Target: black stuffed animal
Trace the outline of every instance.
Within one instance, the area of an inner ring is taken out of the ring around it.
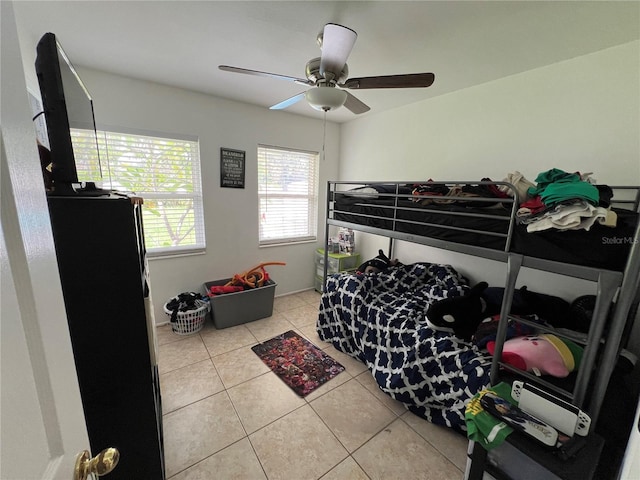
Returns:
[[[487,282],[480,282],[473,287],[466,295],[444,299],[433,303],[427,311],[427,322],[430,327],[436,330],[453,332],[456,336],[469,341],[483,319],[493,313],[487,311],[487,304],[481,295],[488,286]]]
[[[383,250],[380,249],[376,257],[360,265],[357,269],[357,273],[366,273],[383,271],[387,269],[392,266],[400,265],[397,259],[395,260],[391,260],[384,254]]]
[[[514,315],[536,315],[554,327],[559,328],[568,328],[580,331],[587,332],[589,327],[590,315],[588,320],[575,321],[570,313],[571,305],[567,301],[559,297],[551,295],[539,293],[528,290],[527,286],[524,286],[514,291],[510,313]],[[504,288],[496,287],[489,287],[483,292],[482,297],[486,301],[488,309],[495,310],[495,313],[499,313],[503,300]]]

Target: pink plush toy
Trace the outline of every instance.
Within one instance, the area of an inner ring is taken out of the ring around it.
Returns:
[[[502,361],[519,369],[541,375],[547,374],[557,377],[564,378],[579,367],[583,349],[571,341],[550,334],[515,337],[506,341],[503,348]],[[487,349],[493,356],[495,349],[495,341],[487,342]]]

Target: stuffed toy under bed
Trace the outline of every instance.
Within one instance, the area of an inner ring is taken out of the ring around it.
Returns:
[[[434,330],[427,325],[426,312],[430,305],[438,300],[464,295],[470,290],[467,280],[450,266],[424,263],[394,267],[383,272],[364,274],[338,274],[329,276],[321,300],[317,329],[320,338],[333,344],[335,348],[364,362],[382,391],[404,404],[407,409],[433,423],[447,426],[460,431],[466,431],[464,416],[466,403],[479,391],[489,386],[491,359],[485,356],[473,345],[449,333]]]

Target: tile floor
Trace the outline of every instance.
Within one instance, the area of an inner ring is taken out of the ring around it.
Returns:
[[[275,298],[273,315],[268,318],[217,331],[209,318],[204,329],[197,334],[185,337],[174,334],[168,324],[158,327],[159,352],[167,476],[170,480],[225,480],[282,479],[286,480],[433,479],[462,479],[465,466],[466,438],[450,430],[433,425],[407,411],[402,405],[381,392],[362,363],[338,351],[330,344],[321,341],[314,330],[320,294],[312,290]],[[251,349],[253,345],[291,329],[306,337],[346,367],[345,371],[304,398],[300,398],[263,364]]]

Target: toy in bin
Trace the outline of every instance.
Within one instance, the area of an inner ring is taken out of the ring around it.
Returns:
[[[231,278],[224,278],[204,283],[204,291],[209,297],[214,326],[218,329],[222,329],[268,317],[272,315],[276,284],[263,268],[268,265],[286,265],[282,262],[265,262],[240,274],[236,274]]]
[[[286,265],[286,262],[264,262],[240,274],[236,274],[224,285],[215,285],[208,288],[207,295],[211,297],[222,294],[242,291],[246,289],[250,289],[262,287],[264,285],[269,281],[269,275],[264,268],[265,266],[272,265]]]

